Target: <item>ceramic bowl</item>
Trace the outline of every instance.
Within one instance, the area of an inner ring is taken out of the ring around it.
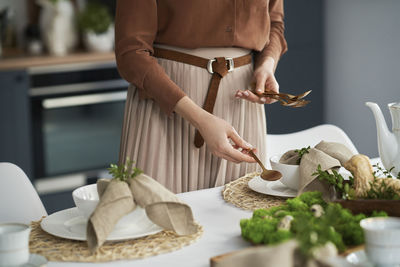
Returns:
[[[92,185],[88,185],[80,187],[76,189],[72,192],[73,199],[76,206],[85,218],[89,218],[95,209],[99,201],[99,198],[97,190],[97,185],[95,184],[90,184]]]
[[[280,181],[285,185],[290,188],[294,190],[299,190],[299,180],[300,174],[299,169],[299,165],[291,165],[287,164],[279,163],[279,161],[282,155],[275,155],[270,158],[270,163],[273,170],[276,170],[282,173],[282,178],[278,181]]]
[[[97,186],[95,183],[90,185],[83,186],[74,190],[72,194],[74,202],[76,206],[84,218],[88,219],[93,212],[97,206],[99,202],[99,196],[97,190]],[[143,217],[147,216],[144,209],[137,207],[135,210],[121,218],[116,225],[115,228],[125,228],[133,225],[137,222],[142,221]]]
[[[365,241],[365,249],[367,256],[371,262],[378,266],[395,266],[396,264],[400,264],[400,218],[394,217],[376,217],[374,218],[368,218],[360,221],[360,225],[364,231]]]
[[[30,228],[28,225],[16,223],[5,223],[0,225],[0,266],[18,266],[27,263],[29,260],[29,240]]]

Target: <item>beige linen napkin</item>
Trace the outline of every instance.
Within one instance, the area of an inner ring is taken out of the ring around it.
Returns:
[[[88,220],[87,229],[87,240],[89,248],[94,251],[104,243],[107,237],[114,227],[117,222],[125,215],[134,210],[136,206],[132,196],[131,192],[127,183],[117,180],[113,180],[109,181],[105,180],[101,180],[98,184],[98,191],[100,200],[95,210]]]
[[[345,165],[343,164],[348,161],[354,155],[352,151],[343,144],[342,143],[332,142],[321,141],[320,143],[315,146],[315,148],[319,150],[324,152],[330,156],[340,161],[341,165]]]
[[[191,209],[188,205],[180,201],[178,197],[156,181],[150,177],[144,174],[142,174],[129,181],[129,187],[138,205],[145,208],[147,216],[156,224],[168,230],[173,230],[179,235],[185,235],[194,234],[197,230]]]
[[[134,178],[130,179],[128,183],[115,180],[100,179],[97,183],[100,200],[98,205],[93,213],[90,217],[87,226],[87,240],[89,248],[93,252],[97,250],[106,240],[108,236],[112,231],[118,220],[136,208],[136,204],[144,208],[149,219],[164,229],[175,231],[179,235],[195,234],[197,230],[194,220],[191,208],[163,186],[152,178],[144,174],[140,174]]]
[[[326,183],[320,181],[314,176],[311,174],[315,173],[320,164],[323,171],[340,168],[340,166],[349,160],[354,154],[344,145],[340,143],[322,141],[308,152],[302,156],[299,168],[300,174],[300,186],[298,191],[298,195],[306,191],[321,191],[325,199],[332,198],[334,193],[333,188]],[[298,157],[297,153],[292,150],[285,153],[281,158],[280,163],[291,164],[295,163],[297,161]]]
[[[291,240],[275,246],[261,246],[253,247],[234,252],[211,263],[211,267],[249,267],[247,266],[255,267],[296,267],[338,267],[341,265],[335,265],[326,260],[327,259],[336,255],[338,251],[330,251],[328,254],[323,252],[323,253],[316,252],[315,258],[308,260],[298,250],[299,246],[296,240]],[[322,247],[321,251],[326,249]]]

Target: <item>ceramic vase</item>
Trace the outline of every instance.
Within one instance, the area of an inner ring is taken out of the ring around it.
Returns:
[[[38,4],[41,5],[42,9],[40,16],[40,25],[43,41],[49,53],[58,56],[63,56],[75,48],[78,43],[78,33],[76,25],[76,13],[73,5],[70,0],[59,0],[55,2],[48,0],[38,0]]]

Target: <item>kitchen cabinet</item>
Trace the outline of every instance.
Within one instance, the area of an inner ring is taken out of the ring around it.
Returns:
[[[113,53],[105,54],[78,53],[62,57],[47,56],[29,57],[19,56],[0,59],[0,161],[13,163],[21,167],[36,187],[48,213],[74,206],[71,195],[72,189],[96,180],[110,162],[116,162],[119,148],[119,139],[122,126],[123,110],[128,83],[120,78],[116,68]],[[94,156],[86,155],[90,150]],[[86,149],[90,145],[93,149]]]
[[[28,91],[30,87],[30,83],[28,74],[26,70],[14,70],[10,71],[0,71],[0,156],[0,162],[10,162],[15,164],[22,168],[27,175],[31,178],[33,172],[31,159],[32,151],[30,119],[30,108],[28,95]]]

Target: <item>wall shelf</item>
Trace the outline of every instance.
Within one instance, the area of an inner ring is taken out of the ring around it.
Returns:
[[[50,66],[55,65],[72,64],[81,63],[114,62],[115,60],[115,56],[114,52],[100,53],[94,53],[83,51],[79,51],[73,52],[64,56],[54,56],[46,54],[41,55],[37,56],[31,56],[27,55],[20,50],[15,49],[11,50],[5,50],[2,58],[0,58],[0,71],[7,70],[17,70],[26,69],[34,67]]]

